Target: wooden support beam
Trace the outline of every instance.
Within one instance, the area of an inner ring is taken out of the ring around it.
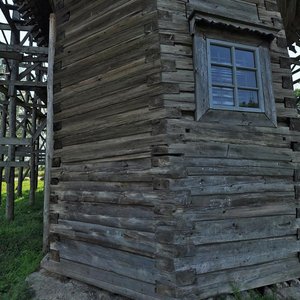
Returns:
[[[23,56],[23,57],[22,61],[25,62],[47,62],[48,59],[47,56],[41,55],[37,56],[39,57]]]
[[[24,81],[15,81],[14,84],[15,87],[21,90],[32,90],[36,88],[45,88],[47,87],[47,83],[46,82],[42,82]],[[9,80],[0,80],[0,85],[4,85],[8,86],[10,82]]]
[[[1,0],[0,3],[0,8],[8,23],[12,31],[13,35],[17,35],[18,33],[17,27],[16,26],[10,15],[9,9],[7,5],[7,4],[4,3],[3,0]],[[15,12],[14,13],[15,15]]]
[[[35,27],[31,25],[32,26],[27,26],[17,25],[16,23],[16,28],[20,31],[29,31],[29,32]],[[0,30],[4,30],[8,31],[12,29],[11,28],[9,24],[4,23],[0,23]]]
[[[47,54],[48,50],[48,48],[44,47],[24,46],[16,45],[9,45],[2,43],[0,43],[0,51],[18,53],[29,54],[33,55],[42,54]]]
[[[6,136],[7,126],[7,116],[8,106],[8,102],[5,104],[3,104],[4,108],[1,113],[0,139],[2,139]],[[4,168],[2,167],[0,167],[0,207],[2,203],[2,187],[3,175]],[[2,154],[0,148],[0,161],[3,161],[4,159],[4,155],[5,153]]]
[[[48,63],[48,70],[47,103],[48,110],[47,115],[47,132],[46,155],[46,162],[44,187],[44,218],[43,241],[43,251],[46,253],[49,249],[49,228],[50,220],[49,222],[50,202],[50,192],[51,170],[52,164],[54,143],[53,142],[53,96],[53,83],[54,81],[53,76],[54,60],[55,54],[56,32],[56,22],[55,15],[51,13],[50,18],[49,46]]]
[[[11,137],[6,138],[4,137],[0,137],[0,145],[31,145],[31,139],[22,138],[22,139],[14,137],[13,138]]]
[[[17,97],[16,99],[16,103],[17,105],[22,107],[27,111],[31,110],[33,106],[34,107],[41,108],[46,108],[46,105],[41,104],[25,103],[21,98]],[[1,86],[0,84],[0,93],[2,93],[7,96],[8,94],[8,90],[5,86]],[[37,110],[38,117],[41,118],[45,118],[45,115],[39,110]],[[38,95],[42,95],[41,89],[39,88],[35,91]],[[43,99],[40,100],[43,101]],[[44,89],[43,87],[42,90]]]
[[[11,168],[26,167],[30,166],[29,165],[28,162],[12,162],[4,161],[0,161],[0,167]]]
[[[38,138],[42,132],[46,127],[47,121],[47,119],[46,119],[44,120],[43,121],[41,125],[40,123],[40,125],[37,129],[34,135],[33,136],[32,140],[33,140],[34,143]]]
[[[9,80],[8,88],[9,106],[9,136],[12,140],[16,138],[16,102],[16,88],[15,83],[18,79],[19,66],[17,61],[13,60],[11,63],[11,72]],[[15,190],[15,167],[12,165],[7,167],[6,166],[7,189],[6,212],[6,217],[8,221],[12,221],[14,218],[14,212]],[[15,29],[11,37],[11,45],[19,45],[20,41],[20,31],[19,33],[15,27]],[[15,145],[11,144],[10,146],[9,144],[8,159],[9,162],[15,162]],[[13,18],[19,18],[19,13],[13,11]],[[4,12],[1,6],[0,6],[3,12]],[[2,5],[4,3],[1,1]],[[9,24],[13,27],[10,23]]]
[[[3,156],[8,154],[8,146],[0,146],[0,155],[2,156],[0,161],[4,161],[4,157]]]
[[[31,73],[33,71],[39,66],[39,63],[35,63],[27,67],[24,71],[19,74],[19,80],[21,80]],[[27,80],[29,81],[29,77]]]
[[[30,187],[29,200],[29,204],[32,205],[35,203],[35,196],[36,176],[36,156],[35,152],[36,148],[36,141],[35,143],[32,139],[32,145],[31,143],[32,149],[34,151],[31,152],[30,163]],[[32,125],[32,133],[33,135],[36,131],[37,114],[37,110],[34,106],[32,109],[32,115],[31,119]]]
[[[18,194],[22,195],[22,184],[24,177],[24,167],[28,167],[30,162],[31,176],[32,179],[31,184],[30,203],[34,203],[35,190],[37,185],[38,165],[43,164],[44,156],[43,152],[39,150],[39,136],[44,128],[46,123],[46,115],[40,108],[46,108],[46,96],[40,100],[39,95],[46,95],[46,91],[47,83],[41,81],[47,70],[44,63],[48,61],[48,48],[44,47],[37,47],[33,46],[33,35],[37,38],[42,38],[36,34],[36,24],[33,23],[23,15],[21,20],[19,11],[15,10],[16,6],[8,4],[4,0],[0,0],[0,7],[4,15],[7,20],[8,24],[0,23],[0,30],[6,30],[11,32],[11,40],[5,39],[5,43],[0,43],[0,57],[4,58],[7,70],[3,75],[5,80],[1,80],[0,85],[0,93],[4,94],[7,99],[1,101],[0,105],[1,119],[1,129],[3,133],[0,137],[0,156],[0,187],[3,180],[3,168],[6,168],[7,193],[6,210],[6,216],[9,221],[13,220],[14,216],[14,189],[15,177],[14,179],[15,168],[19,168],[18,187]],[[17,130],[22,130],[22,138],[17,138],[16,135]],[[24,37],[20,41],[20,32],[26,32]],[[37,122],[42,122],[42,127],[36,128]],[[5,127],[9,128],[9,134],[5,134],[6,129]],[[28,97],[23,96],[26,90]],[[19,106],[24,109],[18,110]],[[11,11],[14,12],[11,18]],[[33,139],[35,142],[31,145]],[[5,118],[5,126],[3,124]]]
[[[27,157],[30,158],[32,151],[32,147],[17,147],[15,153],[16,157],[23,158]],[[0,146],[0,155],[8,155],[8,150],[9,150],[8,146]],[[41,150],[37,151],[35,151],[35,154],[40,155],[44,155],[44,152]],[[4,159],[1,160],[4,161]]]
[[[10,52],[0,51],[0,56],[1,58],[10,59],[16,60],[18,61],[22,61],[23,57],[23,55],[17,52]]]
[[[22,190],[23,184],[23,175],[24,167],[20,165],[18,175],[18,180],[17,193],[18,197],[20,197],[22,196],[23,188]],[[26,135],[27,133],[26,129],[28,121],[25,117],[24,123],[22,129],[22,139],[26,139]],[[25,159],[23,155],[21,158],[20,156],[20,162],[24,162]],[[26,98],[27,102],[29,99],[29,93],[27,93]],[[17,152],[16,150],[16,154],[17,156]]]
[[[5,6],[6,6],[8,10],[13,10],[17,11],[18,10],[18,6],[11,4],[5,4]]]

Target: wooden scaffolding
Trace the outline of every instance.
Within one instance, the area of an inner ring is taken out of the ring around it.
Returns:
[[[6,216],[9,221],[14,219],[14,202],[16,190],[18,195],[22,195],[22,182],[26,176],[30,176],[30,193],[29,201],[32,205],[35,200],[35,191],[37,187],[38,171],[39,166],[44,165],[46,136],[45,132],[46,124],[47,94],[47,58],[48,54],[47,41],[26,1],[20,1],[0,0],[0,8],[2,13],[0,27],[1,34],[0,45],[0,57],[1,61],[0,76],[0,112],[1,116],[0,135],[0,195],[2,195],[2,182],[6,182]]]
[[[292,66],[292,72],[294,76],[294,80],[293,83],[296,84],[300,83],[300,78],[298,78],[300,74],[300,56],[297,52],[296,46],[300,47],[300,20],[299,16],[300,8],[300,2],[296,0],[278,0],[278,4],[283,17],[284,26],[286,30],[287,40],[288,45],[291,51],[292,51],[297,55],[293,55],[292,62],[291,60]]]

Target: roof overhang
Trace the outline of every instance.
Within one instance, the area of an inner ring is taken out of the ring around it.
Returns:
[[[278,6],[280,11],[282,15],[284,25],[286,32],[288,44],[291,48],[294,43],[296,43],[299,47],[300,45],[300,1],[298,0],[277,0]]]
[[[26,19],[30,18],[32,25],[36,25],[37,29],[37,34],[38,34],[44,37],[45,41],[48,41],[49,29],[49,16],[52,11],[53,11],[51,6],[52,2],[52,0],[18,0],[14,0],[14,3],[19,6],[19,11],[20,9],[21,14],[26,15]]]

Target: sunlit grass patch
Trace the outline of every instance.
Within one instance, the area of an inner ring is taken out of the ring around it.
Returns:
[[[43,196],[43,182],[39,183],[35,205],[29,206],[28,202],[29,194],[29,180],[25,180],[23,187],[23,196],[17,199],[15,203],[15,221],[9,224],[5,219],[5,200],[0,209],[0,300],[17,300],[30,299],[26,288],[25,279],[29,274],[35,271],[38,267],[42,257],[42,218]],[[5,183],[3,191],[5,194]]]

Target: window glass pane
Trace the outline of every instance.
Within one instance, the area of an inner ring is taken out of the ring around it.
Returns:
[[[231,48],[227,47],[212,45],[210,46],[211,56],[211,61],[214,63],[222,63],[231,64],[232,59],[231,58]]]
[[[212,66],[211,70],[212,74],[212,83],[215,84],[221,83],[224,84],[233,84],[233,72],[232,68],[213,66]]]
[[[239,105],[240,107],[259,108],[258,92],[257,91],[243,90],[239,90],[238,93]]]
[[[249,87],[256,88],[257,86],[256,73],[257,72],[253,71],[237,70],[237,82],[239,87]]]
[[[254,52],[250,51],[243,50],[237,49],[235,50],[236,60],[236,64],[237,66],[246,67],[255,68],[255,59]]]
[[[230,88],[221,88],[213,87],[212,90],[213,101],[213,105],[232,106],[234,106],[234,90]]]

